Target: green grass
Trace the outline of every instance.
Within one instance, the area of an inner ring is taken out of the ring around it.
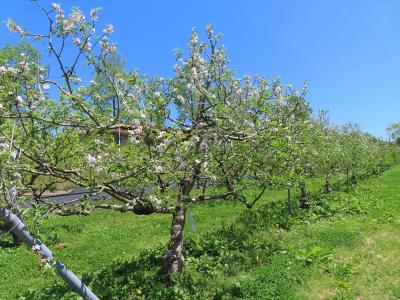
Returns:
[[[307,230],[317,233],[314,237],[324,233],[334,234],[339,239],[333,243],[328,242],[324,239],[316,239],[316,242],[323,241],[322,245],[328,247],[336,261],[347,268],[347,272],[328,272],[325,265],[318,265],[313,268],[313,274],[305,287],[297,288],[297,299],[400,299],[400,293],[400,210],[400,169],[396,168],[386,172],[373,182],[371,196],[376,202],[365,215],[332,221],[321,222],[308,226]]]
[[[234,298],[265,299],[395,299],[400,298],[400,259],[398,254],[400,243],[400,167],[395,167],[375,178],[362,181],[359,186],[348,192],[336,192],[329,196],[322,196],[317,192],[323,185],[322,179],[314,180],[310,185],[313,192],[311,211],[306,213],[297,210],[293,216],[286,215],[284,201],[287,191],[268,191],[253,211],[246,211],[241,204],[219,202],[192,206],[188,209],[193,213],[196,224],[197,232],[191,232],[189,223],[186,232],[187,263],[185,271],[174,278],[174,288],[163,288],[159,259],[169,238],[170,215],[139,216],[128,213],[97,211],[88,217],[52,217],[46,220],[40,230],[40,238],[77,274],[88,274],[88,282],[102,293],[100,286],[114,290],[104,282],[116,283],[115,291],[121,290],[131,298],[141,298],[145,293],[150,298],[205,298],[226,299]],[[37,257],[24,247],[12,248],[0,247],[0,299],[15,299],[18,293],[32,288],[38,291],[50,286],[55,279],[54,275],[39,270]],[[121,277],[125,291],[114,281]],[[155,249],[148,252],[142,252],[147,249]],[[152,294],[151,288],[158,293]],[[29,299],[33,294],[26,294]]]

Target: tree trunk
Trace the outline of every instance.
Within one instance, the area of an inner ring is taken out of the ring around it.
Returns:
[[[196,163],[193,167],[193,171],[183,180],[179,183],[179,190],[180,192],[177,201],[175,210],[173,214],[172,222],[170,232],[170,241],[167,253],[163,256],[164,270],[169,274],[179,272],[183,269],[185,258],[183,254],[184,240],[184,229],[186,213],[185,203],[193,187],[194,183],[199,177],[201,167],[201,163]],[[200,148],[202,141],[198,141],[197,147]]]
[[[353,185],[357,184],[357,178],[354,173],[353,173],[351,177],[351,182]]]
[[[288,193],[288,211],[291,215],[292,213],[293,209],[292,211],[291,196],[291,188],[289,187],[287,191]]]
[[[230,180],[227,178],[225,181],[226,187],[228,191],[229,192],[233,192],[234,190],[234,188]]]
[[[193,187],[194,180],[197,179],[198,167],[187,179],[183,180],[180,184],[180,193],[178,197],[177,202],[176,208],[173,214],[172,222],[170,232],[170,241],[167,253],[163,257],[164,266],[164,270],[169,274],[180,272],[183,268],[185,260],[183,253],[184,237],[184,229],[186,212],[186,208],[184,207],[184,203],[190,192]]]
[[[324,192],[327,194],[331,193],[332,191],[330,180],[330,175],[328,174],[326,174],[325,181],[325,187]]]
[[[301,183],[300,186],[300,207],[303,209],[308,209],[310,205],[309,205],[307,193],[306,187],[304,183]]]
[[[163,259],[165,271],[169,273],[175,273],[181,271],[184,265],[185,259],[183,253],[184,230],[186,210],[183,206],[177,208],[173,215],[171,229],[171,237],[167,253],[164,255]]]

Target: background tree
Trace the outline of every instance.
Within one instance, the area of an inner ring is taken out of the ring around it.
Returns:
[[[400,145],[400,123],[391,123],[387,128],[387,130],[389,137],[399,145]]]

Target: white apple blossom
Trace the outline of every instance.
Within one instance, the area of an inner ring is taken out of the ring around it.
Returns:
[[[93,167],[95,167],[100,161],[100,160],[104,157],[100,155],[94,156],[90,154],[89,153],[86,157],[86,161],[88,165],[88,166]],[[106,154],[105,156],[107,156]]]
[[[17,70],[16,69],[12,67],[8,67],[8,71],[12,74],[17,74]]]
[[[61,5],[58,3],[52,3],[51,5],[53,10],[58,13],[58,12],[62,12]]]
[[[307,93],[308,91],[308,86],[307,82],[304,82],[303,88],[302,89],[302,93]]]
[[[113,26],[112,24],[108,24],[104,30],[103,28],[103,33],[108,35],[112,33],[113,33],[114,29],[113,31]]]
[[[36,252],[41,251],[41,246],[37,244],[36,244],[34,245],[33,245],[31,249],[32,249],[32,251]]]
[[[84,51],[90,51],[92,48],[92,44],[88,41],[87,41],[83,48]]]
[[[184,102],[185,104],[185,98],[183,96],[179,95],[178,94],[177,99],[178,101],[183,104]]]
[[[206,31],[209,36],[212,36],[214,32],[214,29],[212,25],[210,24],[206,26]]]
[[[23,107],[24,105],[24,100],[19,94],[16,98],[17,106],[19,107]]]
[[[198,75],[197,71],[195,67],[192,67],[191,72],[192,78],[193,80],[197,80],[198,79]]]
[[[90,12],[91,19],[94,21],[97,21],[98,19],[97,11],[100,9],[97,8],[95,9],[91,9]]]
[[[32,112],[33,111],[37,108],[39,107],[40,103],[39,101],[34,101],[31,106],[30,108]]]
[[[150,194],[149,199],[152,203],[156,205],[160,205],[162,202],[162,201],[153,195],[151,195]]]

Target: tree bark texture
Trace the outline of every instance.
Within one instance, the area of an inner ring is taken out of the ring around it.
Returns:
[[[180,272],[183,268],[185,260],[183,253],[184,229],[186,213],[186,208],[182,207],[177,207],[177,210],[173,214],[172,223],[170,232],[171,236],[169,245],[167,253],[164,255],[163,259],[165,271],[169,273],[173,273]]]
[[[328,174],[326,174],[325,181],[324,193],[325,192],[327,194],[331,193],[332,191],[330,179],[330,175]]]

